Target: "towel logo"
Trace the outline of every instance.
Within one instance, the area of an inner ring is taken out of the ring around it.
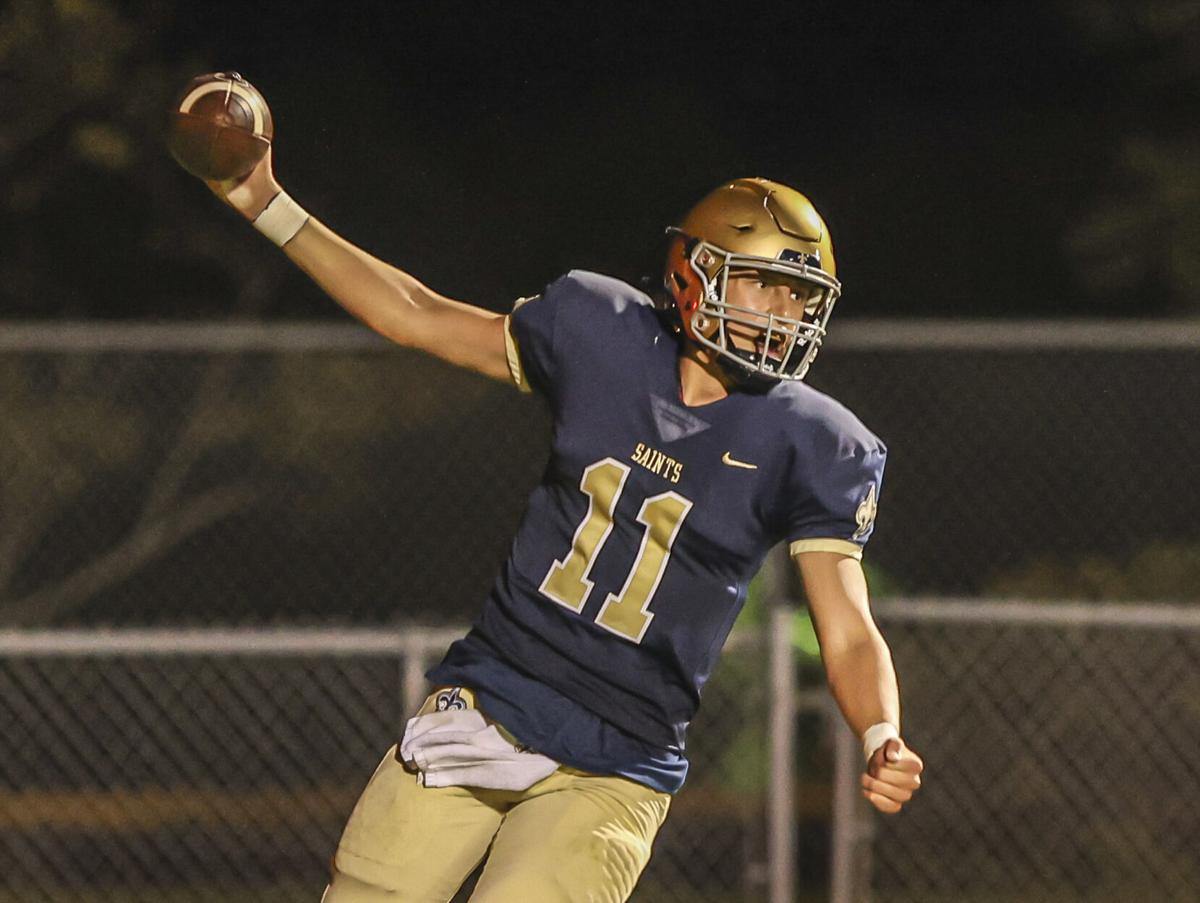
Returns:
[[[435,702],[437,712],[451,710],[466,710],[468,706],[466,701],[460,697],[461,688],[456,687],[450,689],[441,691],[437,694]]]

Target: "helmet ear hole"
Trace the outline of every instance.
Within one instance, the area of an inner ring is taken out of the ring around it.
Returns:
[[[689,314],[699,306],[701,289],[696,279],[691,278],[690,248],[694,245],[694,241],[685,235],[673,233],[668,247],[664,281],[665,287],[672,295],[679,310],[684,314]]]

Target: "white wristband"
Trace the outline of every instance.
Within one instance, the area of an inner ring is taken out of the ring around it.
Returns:
[[[880,722],[869,727],[862,735],[863,749],[865,758],[869,761],[875,752],[890,739],[898,739],[900,735],[896,727],[888,722]]]
[[[252,222],[254,227],[277,245],[281,247],[293,238],[308,221],[311,216],[285,192],[281,190]]]

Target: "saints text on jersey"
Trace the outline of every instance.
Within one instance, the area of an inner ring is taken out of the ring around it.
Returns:
[[[651,472],[668,480],[673,483],[678,483],[682,475],[683,464],[675,459],[638,441],[632,454],[631,459]]]

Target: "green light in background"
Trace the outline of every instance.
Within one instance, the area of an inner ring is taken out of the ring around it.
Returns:
[[[791,635],[793,647],[807,656],[814,658],[819,657],[820,651],[814,626],[807,610],[795,612],[792,619]]]

